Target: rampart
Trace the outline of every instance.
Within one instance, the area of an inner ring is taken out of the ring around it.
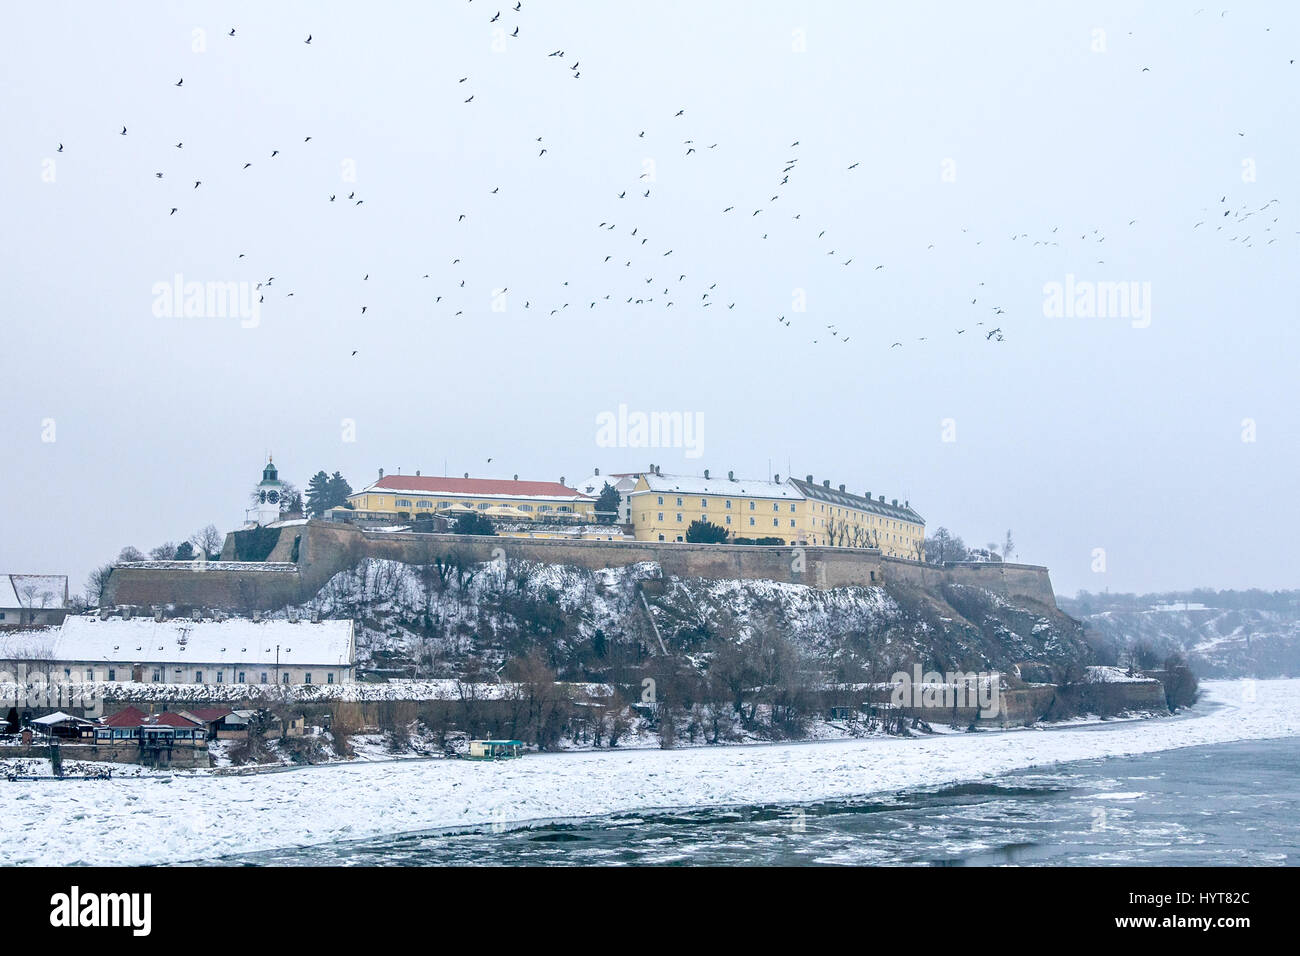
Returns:
[[[110,578],[104,604],[161,605],[224,608],[243,612],[276,608],[310,599],[334,574],[370,557],[421,565],[450,557],[469,562],[487,562],[499,557],[597,570],[650,562],[658,564],[665,575],[730,580],[768,580],[827,588],[901,583],[928,590],[947,584],[964,584],[986,588],[1012,601],[1028,601],[1054,608],[1056,603],[1046,567],[996,563],[937,565],[886,557],[873,549],[584,540],[367,531],[342,523],[313,521],[281,528],[264,561],[176,562],[145,562],[115,566]],[[265,535],[267,528],[252,532],[232,532],[223,554],[238,553],[238,535]]]

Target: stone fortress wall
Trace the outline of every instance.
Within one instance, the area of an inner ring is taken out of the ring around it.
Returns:
[[[245,611],[271,609],[308,600],[335,574],[368,557],[420,564],[451,556],[475,563],[502,557],[543,563],[568,565],[597,570],[653,561],[669,576],[730,580],[768,580],[826,588],[900,583],[927,590],[949,583],[985,588],[1011,601],[1027,601],[1055,609],[1054,594],[1046,567],[992,562],[940,566],[882,556],[878,550],[823,547],[735,545],[527,538],[366,531],[347,524],[315,520],[271,530],[280,532],[262,561],[237,561],[239,536],[267,532],[231,532],[219,562],[142,562],[115,566],[109,581],[105,604],[184,605]]]

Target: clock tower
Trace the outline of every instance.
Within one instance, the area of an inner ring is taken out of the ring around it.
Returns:
[[[270,456],[262,474],[262,479],[256,487],[256,504],[246,513],[250,523],[260,526],[264,526],[279,520],[284,492],[284,485],[278,478],[278,472]]]

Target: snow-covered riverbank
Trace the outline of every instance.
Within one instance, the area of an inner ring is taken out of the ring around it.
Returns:
[[[1251,739],[1300,736],[1300,680],[1206,683],[1203,701],[1178,718],[905,739],[893,738],[698,749],[614,751],[537,755],[499,764],[440,760],[373,764],[328,764],[290,772],[244,777],[179,774],[169,782],[147,777],[70,785],[54,782],[2,782],[6,839],[0,842],[0,864],[124,864],[163,863],[420,830],[501,825],[659,808],[812,802],[974,780],[1037,765]]]

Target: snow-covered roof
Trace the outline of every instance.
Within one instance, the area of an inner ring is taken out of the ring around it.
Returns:
[[[43,726],[53,726],[65,723],[72,723],[80,725],[90,725],[91,721],[86,720],[68,714],[61,711],[57,711],[53,713],[42,717],[33,719],[31,723]]]
[[[66,606],[68,586],[67,575],[10,573],[0,575],[0,608],[9,608],[30,607],[36,609],[51,608],[60,609]],[[29,597],[27,592],[29,588],[34,589]]]
[[[67,617],[61,627],[27,634],[49,650],[50,660],[131,664],[169,663],[275,665],[286,666],[324,665],[349,667],[353,662],[353,622],[349,620],[325,620],[318,623],[273,620],[257,622],[247,619],[228,619],[223,621],[172,619],[157,622],[151,617],[101,619],[94,615],[76,615]]]
[[[695,495],[723,495],[802,500],[804,496],[790,484],[756,479],[706,478],[699,476],[648,473],[642,476],[647,483],[650,492]]]
[[[595,497],[599,497],[606,482],[621,492],[627,492],[633,489],[637,482],[638,475],[625,474],[621,475],[615,474],[604,475],[594,474],[575,483],[575,488],[582,493]]]
[[[915,523],[924,523],[924,519],[905,502],[902,506],[884,501],[883,497],[873,498],[835,489],[825,484],[819,485],[809,481],[791,478],[790,483],[801,491],[806,497],[823,501],[836,505],[871,512],[895,519]]]

